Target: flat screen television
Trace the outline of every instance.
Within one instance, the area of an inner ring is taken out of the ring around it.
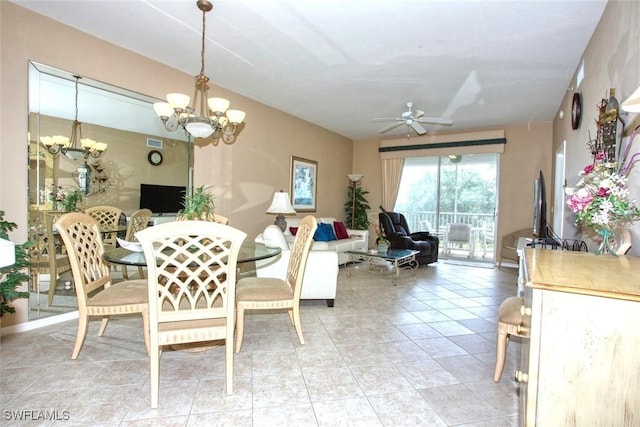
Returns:
[[[547,211],[545,181],[542,171],[539,172],[539,177],[535,179],[534,184],[533,216],[533,232],[534,236],[544,239],[550,237],[548,231],[546,211]]]
[[[139,209],[148,208],[155,214],[161,215],[168,214],[175,214],[183,208],[184,197],[186,190],[186,186],[175,186],[148,184],[140,184],[140,198]]]

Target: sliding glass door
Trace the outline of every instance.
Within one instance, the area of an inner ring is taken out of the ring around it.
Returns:
[[[498,154],[488,154],[469,154],[414,158],[406,158],[398,196],[394,210],[405,214],[411,231],[428,230],[440,236],[441,256],[451,258],[463,258],[478,261],[494,262],[495,248]]]

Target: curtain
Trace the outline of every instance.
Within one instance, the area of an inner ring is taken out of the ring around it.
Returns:
[[[394,208],[398,193],[404,164],[404,159],[400,158],[393,159],[382,159],[382,207],[386,210],[392,211]]]

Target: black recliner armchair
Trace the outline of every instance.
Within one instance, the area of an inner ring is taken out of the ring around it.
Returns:
[[[429,264],[438,261],[439,241],[438,237],[425,231],[411,233],[404,215],[400,213],[384,211],[379,213],[379,221],[383,231],[387,239],[390,243],[390,249],[409,249],[421,251],[416,257],[419,264]]]

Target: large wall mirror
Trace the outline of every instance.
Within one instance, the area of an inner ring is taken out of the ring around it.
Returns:
[[[29,320],[37,319],[77,310],[74,285],[64,259],[59,263],[51,264],[48,259],[50,250],[57,251],[56,258],[65,258],[50,224],[51,218],[70,207],[62,198],[77,191],[83,195],[82,202],[75,208],[80,210],[93,206],[115,206],[123,210],[123,220],[141,207],[140,189],[146,185],[190,188],[192,181],[193,145],[183,132],[168,132],[154,113],[152,105],[157,99],[39,63],[29,62],[29,209],[30,239],[34,245],[30,287]],[[49,147],[51,137],[60,142],[59,136],[70,138],[76,117],[81,124],[82,137],[106,144],[106,149],[99,157],[67,154],[58,150],[64,143]],[[51,269],[57,270],[56,274],[50,274]]]

